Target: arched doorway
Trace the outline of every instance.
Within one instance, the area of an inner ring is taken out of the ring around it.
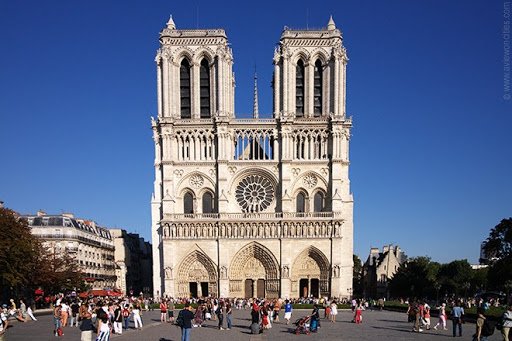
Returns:
[[[195,250],[186,257],[184,258],[179,267],[177,282],[178,287],[177,290],[179,297],[205,297],[210,295],[217,296],[217,272],[216,267],[209,257],[202,252],[197,250]]]
[[[329,296],[329,262],[323,253],[318,249],[312,246],[310,246],[298,255],[293,265],[291,274],[292,296],[305,297],[316,297]]]
[[[235,297],[243,297],[247,298],[254,297],[260,297],[275,298],[279,297],[279,277],[278,264],[276,258],[269,250],[259,243],[253,242],[244,247],[234,256],[230,269],[230,296]]]

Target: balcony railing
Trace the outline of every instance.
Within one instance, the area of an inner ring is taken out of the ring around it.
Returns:
[[[341,212],[261,212],[259,213],[205,213],[183,214],[165,214],[163,219],[172,221],[183,220],[215,220],[219,219],[226,220],[256,220],[291,219],[289,220],[298,219],[320,219],[341,218]]]

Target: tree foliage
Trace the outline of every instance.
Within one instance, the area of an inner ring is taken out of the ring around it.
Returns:
[[[33,272],[40,266],[39,258],[42,247],[38,238],[32,235],[26,222],[18,217],[15,212],[6,208],[0,208],[0,282],[4,288],[16,288],[26,286],[31,282]]]
[[[40,287],[48,293],[55,293],[83,286],[83,275],[76,260],[66,252],[57,253],[44,247],[39,239],[31,233],[26,221],[20,218],[14,211],[4,208],[0,208],[0,283],[3,289],[16,293],[24,290],[31,293],[33,289]]]
[[[362,268],[362,263],[359,257],[358,256],[354,254],[353,257],[353,294],[356,296],[361,296],[363,293],[363,289]]]
[[[490,231],[489,236],[484,243],[483,248],[490,265],[488,273],[488,284],[491,289],[508,291],[504,284],[508,281],[512,281],[512,218],[504,219]]]
[[[439,270],[439,264],[431,261],[429,257],[418,257],[412,259],[400,266],[397,272],[389,282],[389,290],[392,297],[434,297],[435,293],[435,288],[436,277]]]

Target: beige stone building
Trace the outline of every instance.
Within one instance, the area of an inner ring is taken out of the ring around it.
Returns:
[[[363,284],[365,297],[378,298],[387,297],[388,293],[388,283],[400,266],[407,261],[407,256],[399,246],[387,245],[383,247],[382,253],[378,248],[371,248],[369,256],[363,266]]]
[[[274,53],[273,112],[268,118],[259,117],[256,86],[253,118],[239,118],[235,117],[233,59],[226,32],[222,29],[177,29],[172,17],[160,34],[160,46],[156,55],[158,113],[152,124],[155,147],[155,178],[152,202],[152,222],[154,295],[180,297],[194,296],[253,297],[349,296],[352,290],[353,222],[353,202],[349,177],[349,144],[352,121],[346,114],[345,103],[347,54],[342,42],[342,36],[331,17],[326,28],[318,30],[293,30],[285,27]]]
[[[51,251],[57,254],[67,253],[75,258],[80,266],[81,270],[84,274],[84,280],[91,285],[93,289],[111,289],[115,288],[116,282],[116,276],[114,260],[114,243],[108,229],[98,226],[94,221],[74,218],[73,214],[67,213],[56,215],[49,215],[44,212],[40,211],[35,215],[29,215],[23,216],[28,222],[32,234],[38,237],[43,241],[43,245]]]
[[[114,256],[116,267],[116,274],[117,278],[116,287],[124,293],[139,295],[142,292],[147,295],[152,293],[152,278],[151,274],[152,268],[152,253],[151,244],[147,242],[137,234],[128,232],[122,229],[112,228],[110,231],[115,247],[115,252]]]

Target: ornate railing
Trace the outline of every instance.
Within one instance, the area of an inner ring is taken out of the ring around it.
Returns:
[[[206,213],[184,214],[164,214],[164,220],[169,221],[194,220],[248,220],[262,220],[285,219],[326,219],[341,218],[341,212],[262,212],[260,213]]]

